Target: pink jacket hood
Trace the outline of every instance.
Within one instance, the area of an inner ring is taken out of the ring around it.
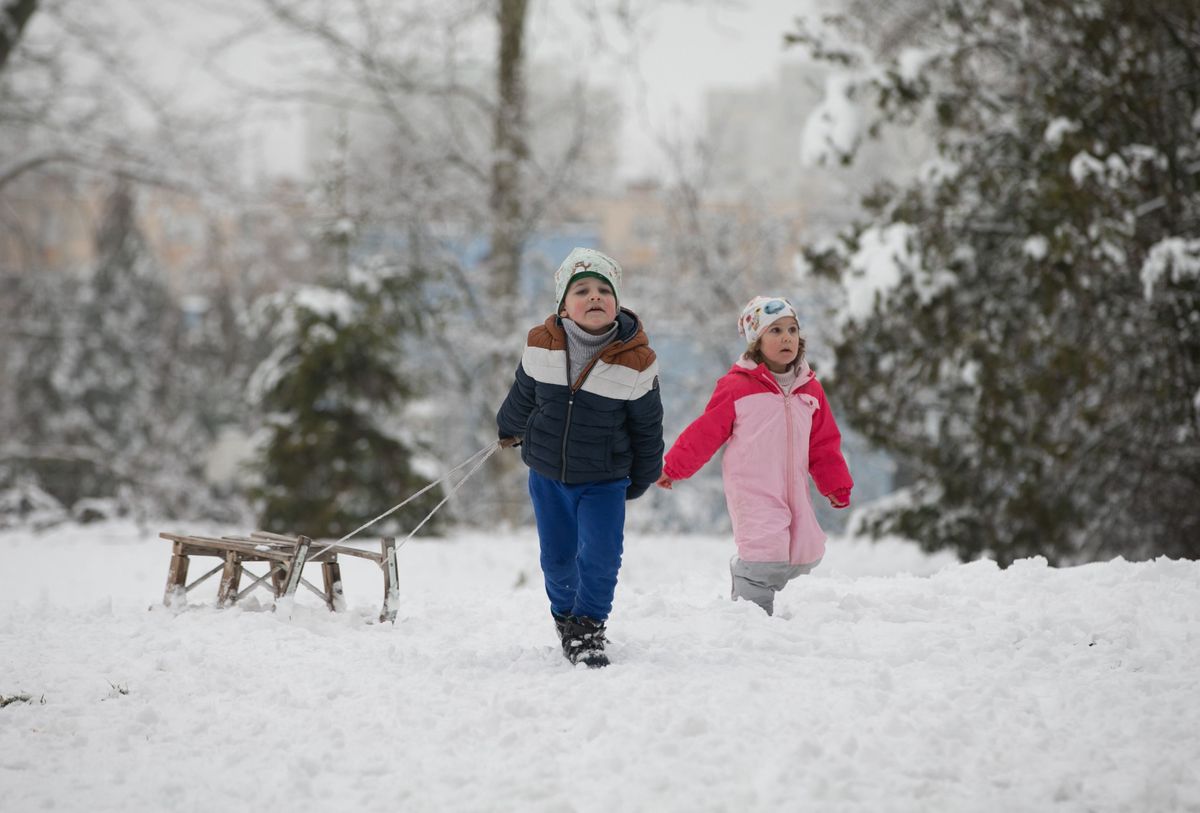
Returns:
[[[743,355],[731,366],[729,374],[742,373],[751,376],[765,383],[769,387],[773,385],[776,391],[781,391],[777,381],[765,363],[757,363]],[[815,379],[815,375],[811,369],[806,359],[801,358],[798,363],[796,380],[790,391],[794,392],[799,388]]]

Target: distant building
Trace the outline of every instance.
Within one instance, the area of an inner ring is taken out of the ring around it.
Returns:
[[[87,184],[53,175],[31,173],[8,184],[4,190],[4,211],[0,219],[0,274],[11,276],[46,272],[81,276],[93,265],[94,237],[102,211],[104,193],[98,184]]]
[[[288,181],[274,183],[266,193],[270,204],[234,212],[207,205],[199,196],[142,184],[135,189],[137,221],[153,262],[161,269],[170,291],[181,297],[203,294],[223,285],[248,296],[277,288],[285,281],[303,281],[313,278],[311,248],[295,228],[305,215],[303,191]],[[0,278],[47,274],[81,277],[92,272],[97,262],[95,239],[113,186],[112,180],[92,177],[65,178],[33,173],[5,187],[6,211],[0,221]]]

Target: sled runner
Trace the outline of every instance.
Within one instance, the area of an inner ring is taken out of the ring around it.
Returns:
[[[344,609],[344,603],[338,554],[368,559],[379,565],[383,573],[384,599],[379,621],[395,621],[397,609],[397,563],[395,537],[383,537],[379,553],[338,544],[317,546],[306,536],[293,537],[255,530],[248,536],[233,535],[216,538],[162,532],[159,536],[174,543],[163,603],[168,606],[185,603],[187,593],[220,571],[221,575],[217,598],[218,606],[224,607],[232,605],[258,587],[271,588],[275,599],[293,595],[301,585],[323,598],[330,611]],[[190,560],[194,556],[216,557],[224,561],[188,585],[187,578]],[[269,569],[243,589],[240,585],[245,563],[265,563]],[[321,563],[324,590],[319,589],[303,577],[303,568],[310,562]]]

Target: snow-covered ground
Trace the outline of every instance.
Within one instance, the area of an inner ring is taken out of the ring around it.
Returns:
[[[533,531],[412,542],[400,550],[402,604],[396,625],[376,623],[383,581],[372,563],[351,559],[342,565],[350,611],[332,616],[307,592],[288,615],[251,598],[242,609],[214,610],[215,578],[195,590],[181,613],[161,607],[170,544],[129,526],[115,524],[0,535],[0,695],[33,697],[0,708],[0,809],[5,811],[434,810],[1198,811],[1200,799],[1200,562],[1114,562],[1060,570],[1030,559],[1002,571],[987,561],[961,565],[903,544],[834,539],[824,565],[782,593],[773,619],[752,605],[727,601],[729,540],[700,537],[631,536],[610,627],[612,668],[572,668],[561,656],[541,591]],[[216,561],[196,559],[193,578]]]

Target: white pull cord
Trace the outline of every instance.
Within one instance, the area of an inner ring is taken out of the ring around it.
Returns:
[[[309,555],[310,559],[342,543],[391,514],[437,485],[445,481],[455,472],[473,462],[473,466],[446,495],[405,538],[397,547],[397,549],[407,542],[462,485],[468,479],[473,475],[500,446],[500,441],[496,440],[484,447],[450,470],[441,478],[429,484],[400,503],[332,543]]]

